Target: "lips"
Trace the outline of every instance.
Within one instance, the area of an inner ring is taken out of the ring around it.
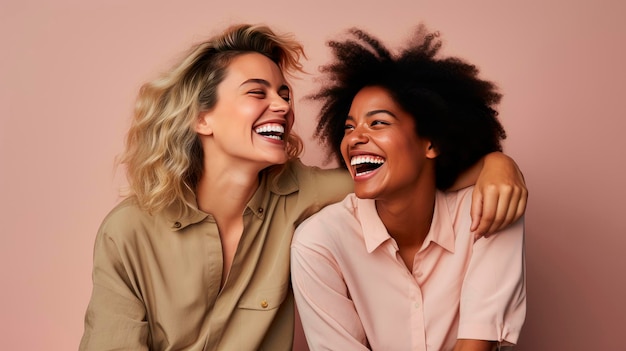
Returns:
[[[385,162],[385,158],[375,155],[360,155],[354,156],[350,159],[350,164],[355,171],[355,176],[362,176],[372,172],[382,166]]]
[[[266,123],[255,127],[254,131],[258,134],[264,137],[276,140],[282,141],[284,137],[285,129],[283,125],[276,123]]]

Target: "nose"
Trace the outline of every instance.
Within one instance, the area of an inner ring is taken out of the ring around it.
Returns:
[[[279,113],[284,115],[288,113],[291,109],[291,105],[290,101],[286,101],[283,97],[277,94],[276,94],[270,103],[270,110],[274,112]]]
[[[369,136],[367,132],[364,127],[358,124],[351,131],[347,132],[344,136],[344,142],[347,142],[348,147],[353,147],[358,145],[367,143],[369,140]]]

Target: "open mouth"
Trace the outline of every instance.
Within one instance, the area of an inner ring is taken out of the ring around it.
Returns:
[[[283,140],[284,136],[285,129],[283,125],[278,124],[274,123],[270,123],[259,126],[255,128],[255,132],[260,135],[270,139],[279,140],[279,141]]]
[[[361,156],[356,156],[352,157],[350,161],[350,165],[354,168],[355,172],[355,176],[361,176],[372,172],[380,167],[385,163],[385,159],[379,156],[367,155],[363,155]]]

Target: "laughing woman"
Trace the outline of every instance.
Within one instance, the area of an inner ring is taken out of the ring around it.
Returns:
[[[354,192],[339,203],[328,206],[307,220],[297,229],[292,246],[292,282],[306,337],[311,350],[423,350],[488,351],[497,346],[516,344],[525,316],[526,299],[524,266],[523,225],[521,219],[490,238],[476,239],[471,229],[470,204],[474,187],[452,192],[441,192],[465,170],[486,154],[501,149],[500,141],[505,135],[494,108],[501,97],[493,84],[480,79],[475,67],[457,58],[442,58],[437,54],[441,44],[436,35],[420,27],[413,42],[397,56],[393,56],[378,40],[359,30],[352,30],[353,38],[340,42],[330,42],[337,58],[323,70],[331,77],[316,97],[324,102],[318,132],[347,167],[354,181]]]
[[[278,35],[265,26],[237,25],[194,47],[173,69],[143,86],[139,95],[121,162],[126,167],[130,190],[129,196],[109,213],[102,223],[95,241],[92,296],[85,316],[85,330],[79,349],[86,350],[291,350],[293,337],[293,298],[290,287],[289,260],[290,244],[295,226],[326,205],[340,200],[353,188],[346,170],[325,170],[304,166],[298,159],[302,144],[293,131],[292,91],[285,75],[301,71],[302,46],[288,35]],[[492,159],[486,158],[479,182],[488,190],[495,184],[496,192],[486,191],[476,207],[485,209],[477,227],[485,233],[513,221],[509,210],[523,213],[526,197],[523,182],[514,163],[501,154],[494,154]],[[472,183],[476,176],[469,174],[466,178]]]

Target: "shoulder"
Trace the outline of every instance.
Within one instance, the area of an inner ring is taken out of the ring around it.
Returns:
[[[127,225],[134,222],[143,220],[154,217],[144,211],[131,199],[126,198],[118,204],[107,214],[103,220],[102,225],[108,227],[116,227],[122,225]]]
[[[127,241],[134,236],[147,234],[149,228],[153,228],[158,217],[151,214],[143,210],[131,199],[125,199],[113,208],[105,217],[102,222],[98,231],[98,236],[100,240],[107,238],[111,239],[117,242]]]
[[[327,206],[301,223],[297,228],[294,235],[294,243],[308,246],[336,240],[356,230],[354,228],[359,226],[357,210],[357,197],[352,193],[348,195],[341,201]]]
[[[458,216],[465,216],[469,218],[470,216],[472,197],[474,186],[470,186],[456,191],[448,191],[446,192],[438,191],[437,201],[439,206],[444,206],[445,208],[452,218],[458,218]]]
[[[433,236],[437,238],[437,241],[448,249],[454,251],[454,247],[462,244],[471,246],[474,236],[471,230],[471,204],[473,187],[469,187],[454,191],[437,191],[436,196],[435,209],[431,225],[431,232]]]
[[[346,220],[357,219],[357,209],[358,201],[356,196],[354,193],[350,193],[339,202],[327,206],[304,222],[301,226],[306,226],[321,223],[328,225],[339,225]]]

